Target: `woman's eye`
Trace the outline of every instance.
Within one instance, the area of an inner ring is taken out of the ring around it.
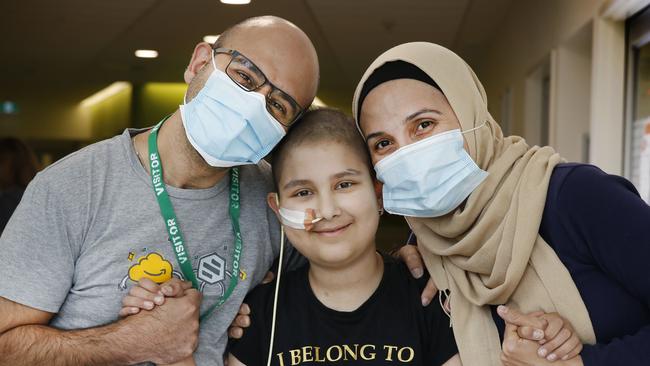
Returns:
[[[375,144],[375,148],[376,150],[380,150],[385,148],[390,145],[390,141],[386,140],[380,140]]]
[[[433,121],[427,120],[425,121],[423,121],[418,124],[417,129],[419,131],[421,131],[433,126],[434,125]]]
[[[336,188],[339,189],[344,189],[352,187],[353,183],[351,182],[342,182],[338,184]]]

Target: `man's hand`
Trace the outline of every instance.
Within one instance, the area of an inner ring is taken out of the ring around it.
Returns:
[[[406,264],[414,278],[420,278],[423,276],[426,269],[420,253],[417,247],[418,246],[406,244],[393,253],[395,257],[402,260]],[[438,290],[434,284],[430,277],[421,295],[422,306],[428,306],[435,296]]]
[[[237,315],[229,327],[228,332],[229,337],[235,339],[239,339],[243,336],[245,328],[249,327],[251,322],[250,319],[250,307],[244,302],[240,307]],[[262,284],[269,283],[274,280],[275,276],[274,272],[268,271],[264,279],[262,280]]]
[[[108,325],[78,330],[60,330],[45,325],[52,315],[5,299],[0,296],[0,365],[22,366],[49,365],[89,365],[132,364],[145,362],[170,363],[185,359],[191,356],[198,343],[200,295],[196,290],[188,289],[179,298],[168,298],[163,305]]]
[[[140,313],[124,320],[125,324],[120,333],[140,345],[140,350],[136,353],[144,356],[134,362],[150,361],[159,364],[168,364],[190,357],[198,345],[199,327],[199,314],[201,299],[201,295],[196,289],[186,289],[181,297],[167,298],[164,304],[156,307],[150,311]]]
[[[160,285],[146,278],[142,278],[136,285],[131,288],[127,296],[123,298],[122,303],[123,307],[118,314],[123,317],[136,314],[143,310],[151,310],[157,305],[161,305],[165,303],[165,297],[176,297],[184,295],[185,291],[192,287],[191,282],[187,281],[182,281],[177,278],[173,278]]]
[[[240,307],[237,315],[231,324],[229,328],[228,333],[229,337],[235,339],[240,339],[243,335],[244,329],[250,326],[250,307],[244,302]]]
[[[539,345],[536,352],[539,358],[546,358],[547,361],[566,360],[576,357],[582,351],[582,344],[578,337],[569,323],[564,320],[558,313],[551,313],[535,312],[528,314],[524,314],[516,310],[502,305],[497,308],[497,313],[506,321],[506,326],[510,325],[515,326],[514,330],[519,338],[526,340],[535,341]]]

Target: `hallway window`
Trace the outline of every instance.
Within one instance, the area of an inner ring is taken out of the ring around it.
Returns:
[[[628,54],[627,121],[626,174],[634,184],[645,201],[650,203],[650,8],[646,8],[637,15],[628,20]]]

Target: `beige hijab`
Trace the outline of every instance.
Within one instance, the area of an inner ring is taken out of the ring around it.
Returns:
[[[583,343],[595,344],[595,336],[587,310],[570,275],[555,253],[538,234],[551,173],[562,158],[550,147],[529,147],[522,138],[517,136],[503,137],[501,129],[488,112],[486,95],[483,87],[470,67],[455,53],[439,45],[423,42],[413,42],[394,47],[377,58],[368,68],[356,89],[353,104],[353,115],[358,116],[358,98],[365,82],[377,68],[390,61],[401,60],[417,66],[438,84],[459,119],[463,131],[484,124],[486,125],[465,135],[469,148],[469,153],[479,167],[490,174],[485,181],[470,195],[465,204],[445,216],[436,218],[406,218],[417,237],[419,249],[437,287],[441,290],[450,290],[451,318],[463,365],[500,365],[500,343],[498,333],[491,316],[489,305],[505,303],[525,312],[540,310],[547,312],[557,312],[570,322]]]

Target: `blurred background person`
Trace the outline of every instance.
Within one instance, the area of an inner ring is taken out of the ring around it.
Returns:
[[[0,139],[0,235],[18,204],[26,187],[39,170],[39,164],[33,151],[22,141],[16,138],[9,137]]]

